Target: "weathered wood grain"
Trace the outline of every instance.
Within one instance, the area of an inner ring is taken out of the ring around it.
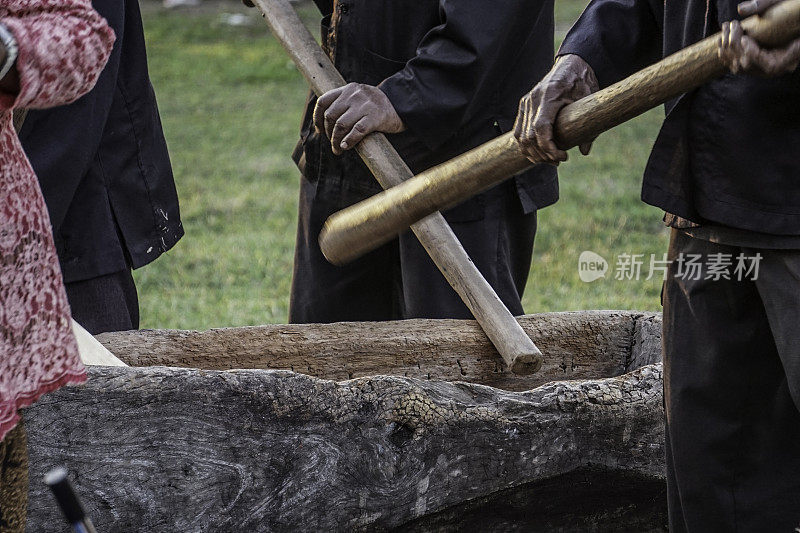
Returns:
[[[420,321],[409,335],[408,323],[278,326],[194,332],[142,332],[99,336],[131,363],[221,367],[294,361],[320,361],[303,369],[338,381],[278,370],[204,370],[158,367],[91,367],[87,385],[59,390],[25,412],[31,462],[29,532],[63,531],[57,509],[41,479],[53,466],[67,466],[100,532],[165,531],[193,532],[386,530],[402,526],[409,531],[451,531],[472,523],[484,531],[585,530],[613,524],[635,524],[640,531],[661,527],[664,521],[662,392],[660,360],[660,317],[650,314],[606,311],[538,315],[521,319],[523,326],[547,339],[554,352],[558,349],[564,366],[549,370],[554,378],[609,374],[611,378],[555,381],[526,392],[506,391],[473,383],[444,381],[447,357],[462,357],[465,345],[474,353],[492,350],[475,323],[456,321]],[[420,378],[384,375],[352,379],[339,367],[353,350],[363,351],[359,371],[404,374],[407,361],[433,350],[441,364]],[[490,381],[491,374],[466,376]],[[403,356],[392,358],[391,346]]]
[[[539,340],[547,355],[541,371],[534,375],[522,376],[504,372],[491,344],[474,321],[446,320],[412,320],[396,322],[283,325],[221,329],[200,332],[178,331],[145,331],[105,334],[96,337],[108,348],[125,362],[134,366],[152,366],[157,365],[221,370],[241,368],[284,369],[326,379],[338,380],[385,374],[425,379],[472,382],[515,391],[528,390],[553,380],[584,379],[615,376],[626,372],[635,358],[637,367],[660,360],[637,360],[635,354],[660,355],[660,323],[653,314],[617,311],[590,311],[533,315],[518,318],[526,334]],[[642,349],[636,347],[643,340],[651,343]],[[641,324],[650,324],[650,329],[642,330]]]
[[[552,383],[529,392],[515,393],[472,384],[422,380],[400,377],[371,377],[337,383],[285,371],[198,371],[189,369],[100,367],[90,369],[88,385],[67,388],[48,396],[25,413],[31,462],[31,487],[28,532],[63,532],[58,512],[40,479],[49,468],[62,464],[74,473],[74,482],[99,531],[239,532],[244,531],[338,531],[387,529],[467,501],[586,468],[600,468],[659,481],[663,467],[661,365],[651,365],[617,378]]]
[[[508,133],[362,202],[333,215],[329,218],[320,237],[320,245],[326,257],[334,263],[344,264],[385,243],[417,221],[433,212],[451,207],[502,182],[531,165],[521,153],[512,133]],[[567,149],[592,140],[599,134],[673,98],[689,91],[724,73],[725,68],[717,54],[718,33],[677,52],[619,82],[565,107],[558,116],[554,128],[559,147]],[[741,23],[746,31],[758,41],[771,46],[785,44],[800,36],[800,0],[787,0],[775,6],[763,16],[749,17]]]

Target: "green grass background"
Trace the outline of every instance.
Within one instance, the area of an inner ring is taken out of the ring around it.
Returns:
[[[297,214],[298,173],[289,156],[295,143],[307,90],[305,83],[258,15],[234,2],[207,1],[200,9],[166,11],[156,1],[142,3],[152,81],[157,94],[179,193],[186,236],[171,252],[134,274],[140,290],[142,327],[193,329],[286,322]],[[599,137],[590,157],[584,158],[575,150],[561,167],[561,201],[541,212],[533,264],[523,304],[527,313],[585,309],[659,309],[660,280],[619,281],[612,278],[617,255],[627,253],[662,256],[668,239],[658,210],[639,201],[641,174],[663,113],[658,109]],[[578,278],[577,258],[583,250],[593,250],[607,259],[612,267],[607,278],[585,284]],[[578,0],[556,0],[557,42],[577,17],[585,2]],[[232,13],[247,14],[247,25],[233,27],[224,21]],[[316,13],[309,3],[298,8],[310,25],[315,25]]]

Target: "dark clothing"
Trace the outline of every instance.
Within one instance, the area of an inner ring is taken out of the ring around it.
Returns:
[[[387,136],[415,174],[491,140],[512,127],[520,99],[551,68],[553,52],[553,0],[494,2],[436,0],[396,1],[354,0],[316,1],[323,14],[323,45],[346,80],[380,86],[408,128],[404,133]],[[327,216],[382,190],[354,150],[335,157],[325,136],[314,131],[312,119],[316,98],[310,98],[294,158],[303,174],[297,246],[290,312],[291,322],[327,322],[341,320],[375,320],[414,317],[467,318],[471,315],[410,233],[346,267],[333,267],[322,255],[316,238]],[[536,225],[535,211],[558,200],[557,170],[544,164],[443,213],[477,266],[513,313],[523,313],[520,300],[527,276]]]
[[[800,142],[799,73],[772,79],[727,75],[666,104],[667,115],[645,171],[642,200],[667,210],[666,222],[674,228],[669,259],[693,254],[701,269],[699,279],[678,277],[679,263],[672,263],[664,288],[664,358],[668,500],[671,531],[791,531],[800,524],[800,333],[796,326],[800,308],[800,181],[796,152]],[[679,0],[593,0],[565,40],[559,54],[578,54],[591,65],[603,87],[718,30],[720,22],[736,18],[736,0]],[[762,255],[757,279],[705,279],[716,259],[741,253]]]
[[[94,335],[105,332],[134,330],[139,328],[139,311],[137,291],[130,270],[126,270],[85,280],[66,283],[65,286],[73,318],[90,333]]]
[[[553,62],[553,1],[549,0],[530,2],[514,0],[499,4],[475,0],[406,0],[398,1],[354,0],[332,1],[316,0],[323,14],[323,44],[346,81],[381,86],[408,129],[404,133],[387,136],[413,171],[419,173],[494,138],[513,127],[520,98],[547,73]],[[317,98],[311,97],[304,117],[300,145],[296,157],[307,177],[313,181],[320,175],[334,181],[344,179],[373,194],[382,190],[354,150],[335,158],[326,136],[315,133],[311,121]],[[556,202],[558,195],[556,169],[542,164],[514,179],[516,187],[527,213]],[[457,220],[482,218],[484,200],[478,195],[452,211]]]
[[[316,239],[329,215],[347,206],[336,201],[342,196],[332,193],[329,183],[322,194],[315,184],[302,178],[300,200],[300,225],[298,233],[289,320],[293,323],[390,320],[405,318],[471,318],[471,314],[456,292],[448,284],[415,236],[410,232],[345,266],[337,267],[324,260]],[[513,314],[523,314],[521,299],[530,267],[536,224],[536,213],[525,213],[512,183],[505,183],[486,194],[485,216],[479,220],[450,223],[451,227],[478,268]]]
[[[800,141],[800,106],[791,105],[800,100],[800,70],[771,80],[729,74],[667,104],[667,115],[645,171],[642,195],[643,201],[694,222],[718,224],[734,228],[778,235],[800,236],[800,184],[796,154]],[[673,2],[658,0],[593,0],[568,35],[558,54],[578,54],[592,66],[602,86],[606,86],[667,55],[696,42],[718,30],[721,22],[739,18],[736,10],[737,0],[684,0]]]
[[[30,110],[19,136],[39,180],[49,211],[57,249],[65,282],[75,282],[146,265],[175,244],[183,234],[173,176],[153,90],[149,80],[141,16],[137,0],[94,0],[93,6],[109,22],[117,37],[111,57],[93,90],[71,105],[47,110]]]
[[[757,279],[705,281],[707,270],[703,267],[699,280],[676,278],[677,262],[671,265],[664,290],[664,364],[670,531],[736,531],[741,532],[792,531],[800,525],[800,335],[796,320],[800,311],[800,292],[796,288],[800,273],[800,250],[751,249],[721,245],[691,237],[679,230],[673,230],[669,258],[676,261],[680,254],[700,254],[704,266],[711,254],[762,256]]]
[[[376,321],[402,318],[402,282],[399,275],[399,249],[396,239],[341,267],[329,263],[324,257],[318,244],[318,237],[325,221],[331,214],[350,204],[339,200],[330,193],[330,186],[323,190],[317,187],[318,183],[301,177],[298,226],[289,312],[289,323],[327,323],[343,321]]]
[[[526,213],[514,188],[514,184],[509,182],[489,191],[485,197],[485,214],[483,220],[449,223],[452,229],[476,266],[512,314],[518,316],[524,313],[521,301],[530,270],[537,223],[537,212]],[[472,315],[457,293],[449,285],[416,237],[407,231],[399,237],[402,271],[404,306],[404,318],[471,319]]]

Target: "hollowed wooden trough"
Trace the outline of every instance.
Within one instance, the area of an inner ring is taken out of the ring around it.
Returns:
[[[536,376],[520,377],[501,373],[498,357],[473,321],[417,321],[239,328],[203,332],[151,331],[101,335],[99,340],[132,367],[91,368],[89,383],[50,394],[25,413],[31,462],[29,532],[63,531],[61,519],[41,479],[48,468],[67,466],[99,532],[225,532],[369,530],[436,531],[569,531],[614,530],[661,531],[665,525],[660,318],[654,315],[624,312],[582,312],[533,315],[520,320],[546,355],[545,367]]]

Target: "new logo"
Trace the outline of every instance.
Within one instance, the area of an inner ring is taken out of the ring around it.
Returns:
[[[578,271],[581,281],[589,283],[605,277],[609,267],[608,263],[603,257],[596,253],[591,251],[585,251],[580,254],[578,264]]]

